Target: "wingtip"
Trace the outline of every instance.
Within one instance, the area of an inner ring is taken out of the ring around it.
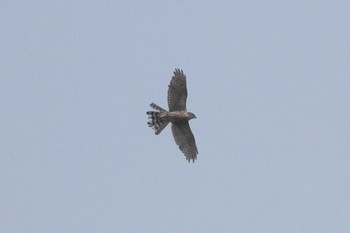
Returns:
[[[173,72],[176,77],[177,74],[184,75],[185,77],[183,70],[179,68],[175,68],[175,71]]]
[[[193,164],[195,162],[196,158],[186,158],[186,159],[188,162],[189,164],[191,161],[192,159]]]

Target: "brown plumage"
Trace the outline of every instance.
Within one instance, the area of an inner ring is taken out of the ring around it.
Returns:
[[[147,124],[155,130],[155,134],[159,134],[168,124],[170,121],[172,124],[172,132],[176,143],[184,154],[189,163],[191,159],[194,163],[194,161],[197,157],[198,151],[195,140],[194,136],[190,128],[188,121],[197,117],[192,113],[187,111],[186,107],[187,93],[186,81],[186,77],[182,70],[178,69],[175,69],[174,75],[171,80],[168,91],[168,103],[169,111],[166,110],[153,103],[150,104],[151,107],[158,111],[148,111],[147,114],[150,120]]]

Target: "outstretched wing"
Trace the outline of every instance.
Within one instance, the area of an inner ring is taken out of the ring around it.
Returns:
[[[169,86],[168,93],[168,101],[169,111],[175,111],[186,110],[187,89],[186,84],[186,77],[183,72],[183,71],[179,69],[175,69],[174,76],[173,76]]]
[[[184,122],[178,123],[173,123],[172,126],[172,132],[176,143],[179,147],[186,157],[186,159],[190,162],[191,159],[194,163],[194,160],[197,158],[198,150],[196,146],[195,139],[188,122]]]

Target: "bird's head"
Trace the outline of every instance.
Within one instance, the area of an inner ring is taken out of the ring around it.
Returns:
[[[196,115],[190,112],[189,113],[189,118],[192,119],[196,119]]]

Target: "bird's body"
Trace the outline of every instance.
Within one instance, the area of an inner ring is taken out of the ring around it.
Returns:
[[[179,122],[188,121],[194,118],[192,114],[191,116],[192,113],[185,111],[172,111],[174,112],[169,112],[166,117],[168,118],[170,122],[175,123]]]
[[[155,134],[159,134],[171,121],[172,125],[172,132],[176,143],[180,149],[185,155],[188,161],[192,160],[194,162],[197,156],[198,152],[196,145],[194,136],[189,126],[188,121],[197,117],[192,113],[187,111],[186,106],[187,94],[186,77],[181,69],[175,69],[174,75],[170,83],[168,91],[168,101],[169,111],[168,111],[153,103],[150,104],[151,107],[158,111],[148,111],[149,119],[148,125],[155,130]]]

